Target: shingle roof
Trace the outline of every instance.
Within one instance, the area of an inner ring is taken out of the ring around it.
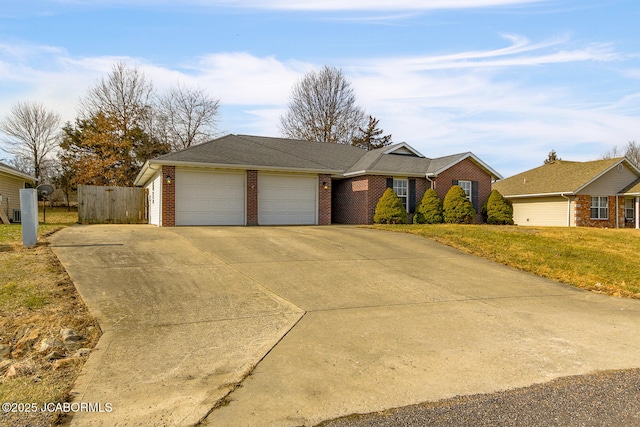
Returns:
[[[361,172],[374,173],[385,173],[392,172],[400,174],[415,175],[424,175],[426,172],[431,159],[403,154],[384,154],[395,148],[403,146],[405,144],[396,144],[394,145],[373,150],[364,153],[358,161],[345,171],[345,175],[363,173]]]
[[[176,152],[153,159],[159,162],[178,162],[207,163],[224,165],[253,166],[320,171],[343,171],[357,161],[365,151],[356,147],[279,138],[274,138],[244,135],[230,135]]]
[[[587,162],[578,162],[559,160],[521,173],[494,183],[492,188],[497,190],[504,196],[555,194],[573,194],[618,163],[624,160],[624,158],[614,158]]]
[[[435,159],[403,154],[416,151],[404,143],[397,144],[379,149],[369,151],[343,144],[334,144],[279,138],[230,134],[212,141],[158,157],[148,162],[135,180],[137,184],[142,184],[154,174],[148,165],[157,164],[207,166],[228,168],[294,171],[320,173],[329,173],[337,175],[380,174],[392,174],[412,176],[422,176],[439,171],[442,167],[450,166],[472,154],[466,153]],[[492,175],[497,174],[486,165],[480,164]]]
[[[619,192],[622,194],[631,195],[635,195],[640,196],[640,178],[637,179],[637,180],[633,182],[622,190]]]

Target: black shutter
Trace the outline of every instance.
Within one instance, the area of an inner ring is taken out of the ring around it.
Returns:
[[[478,198],[478,181],[472,181],[472,200],[473,206],[476,212],[479,213]]]
[[[455,180],[455,178],[452,182],[452,186],[454,186],[458,185],[458,180]]]
[[[416,180],[414,179],[409,179],[409,213],[414,213],[416,209]]]
[[[392,188],[393,190],[393,179],[394,178],[390,177],[388,178],[387,179],[387,188]]]

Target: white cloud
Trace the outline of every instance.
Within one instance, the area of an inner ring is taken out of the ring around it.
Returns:
[[[223,1],[220,3],[232,3],[238,6],[286,10],[420,10],[474,8],[524,4],[540,2],[540,0],[419,0],[309,0],[302,1],[298,0],[241,0],[230,2]],[[204,4],[219,3],[215,0],[210,1],[204,0]]]
[[[573,88],[519,79],[524,67],[539,67],[551,64],[624,60],[610,45],[567,46],[576,44],[566,37],[535,43],[517,35],[507,35],[508,45],[500,48],[437,55],[353,60],[348,63],[331,64],[342,68],[352,82],[360,103],[370,113],[379,118],[381,127],[397,141],[406,141],[428,156],[438,156],[472,150],[505,176],[540,163],[552,148],[564,159],[584,160],[596,158],[610,147],[640,138],[640,94],[633,92],[595,100]],[[64,50],[56,47],[21,45],[7,47],[0,44],[0,117],[5,115],[13,102],[20,100],[37,100],[61,113],[65,120],[74,120],[77,102],[87,89],[108,73],[115,62],[122,61],[140,68],[160,92],[178,82],[203,88],[222,102],[220,130],[228,132],[270,135],[278,135],[278,119],[285,110],[292,85],[308,71],[323,65],[282,59],[272,56],[258,57],[246,52],[212,53],[172,67],[159,66],[139,58],[115,57],[74,57]]]
[[[226,7],[281,10],[304,11],[376,11],[401,10],[412,10],[417,11],[443,9],[460,9],[511,6],[518,6],[545,2],[545,0],[252,0],[184,0],[180,2],[181,6],[187,4],[210,7],[222,6]],[[58,3],[73,4],[106,5],[129,5],[153,6],[175,4],[170,0],[52,0]]]

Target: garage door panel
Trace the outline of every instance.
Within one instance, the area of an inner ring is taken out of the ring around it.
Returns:
[[[568,216],[567,209],[567,200],[559,197],[550,197],[548,198],[541,198],[518,200],[513,200],[514,223],[518,225],[545,226],[567,226],[567,220]]]
[[[194,171],[176,170],[176,225],[245,225],[245,173],[226,173],[207,171]]]
[[[317,176],[283,175],[277,175],[259,174],[258,189],[258,222],[263,225],[308,225],[317,223]]]

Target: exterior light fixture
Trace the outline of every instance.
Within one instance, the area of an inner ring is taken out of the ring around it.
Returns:
[[[172,179],[171,175],[167,175],[166,178],[166,182],[169,186],[171,184],[172,180]]]
[[[323,185],[324,190],[327,190],[328,189],[328,185],[326,181],[323,181],[322,185]]]

